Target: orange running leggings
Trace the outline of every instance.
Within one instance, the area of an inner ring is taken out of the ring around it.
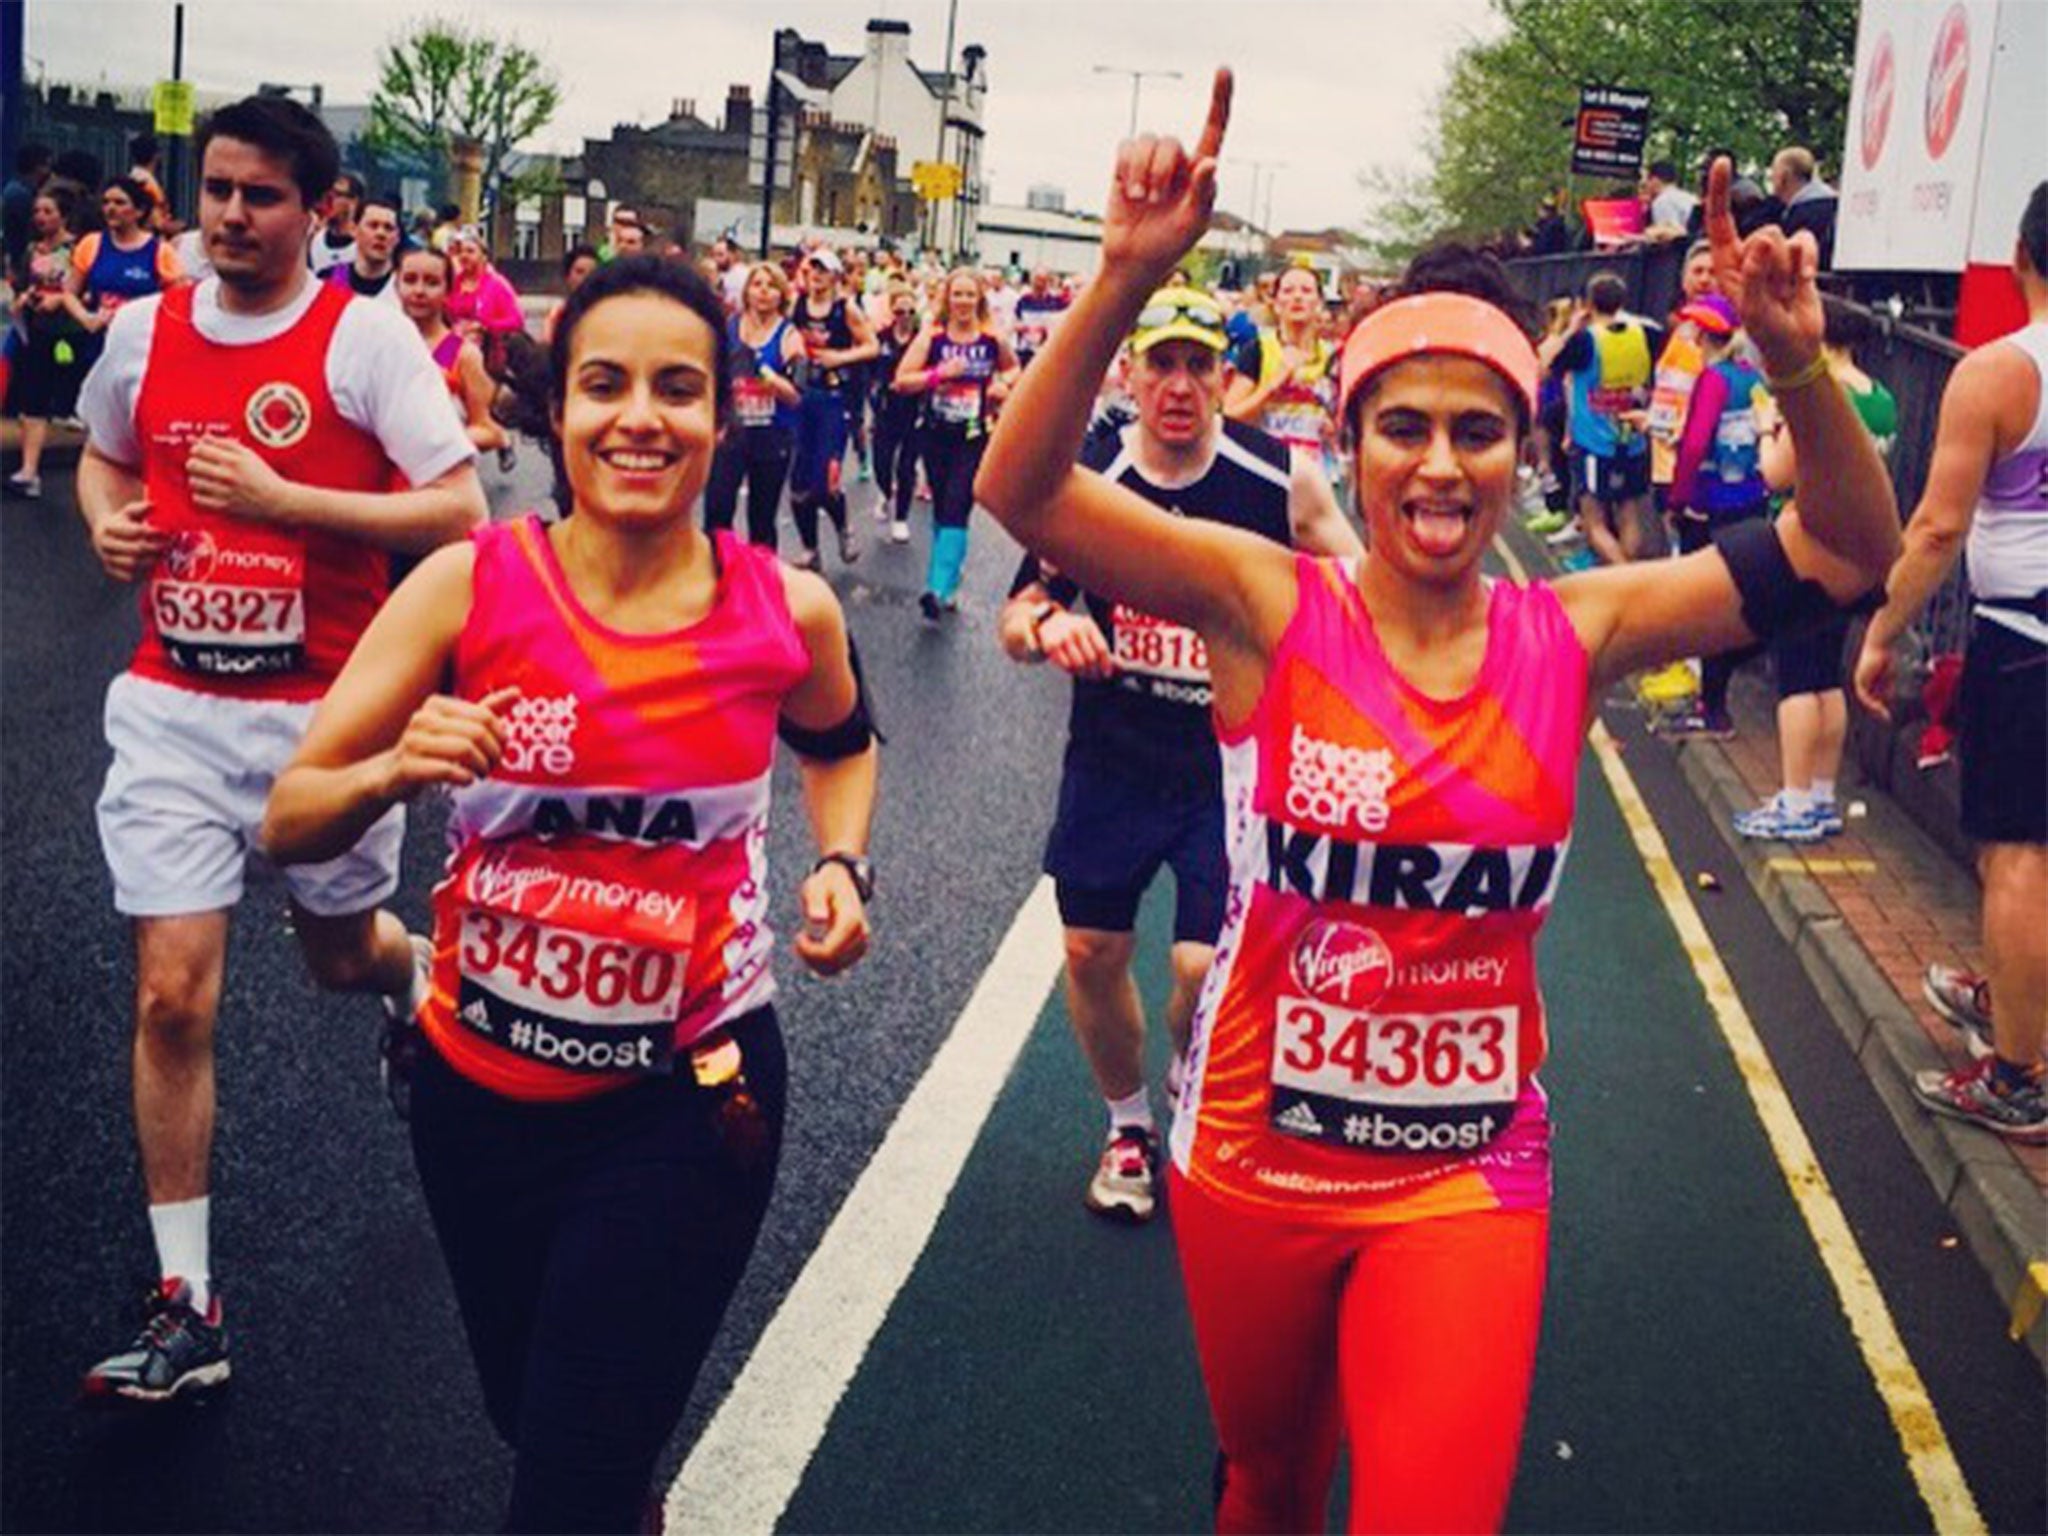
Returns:
[[[1352,1532],[1495,1532],[1503,1519],[1517,1461],[1537,1341],[1547,1256],[1547,1211],[1486,1211],[1380,1228],[1339,1229],[1249,1215],[1195,1189],[1176,1170],[1171,1185],[1172,1217],[1202,1371],[1220,1444],[1218,1532],[1322,1532],[1340,1431],[1346,1431],[1352,1471],[1347,1529]]]

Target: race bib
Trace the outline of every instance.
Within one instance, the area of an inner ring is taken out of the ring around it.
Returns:
[[[760,427],[772,425],[778,403],[772,391],[757,378],[748,377],[734,380],[732,399],[735,418],[742,427]]]
[[[1176,683],[1207,685],[1210,681],[1209,661],[1203,640],[1192,629],[1170,623],[1121,604],[1112,611],[1113,653],[1120,672]]]
[[[462,1024],[503,1048],[540,1063],[579,1072],[652,1074],[668,1071],[673,1059],[675,1025],[682,1008],[696,912],[690,896],[637,886],[596,872],[600,865],[547,861],[527,853],[483,855],[463,878],[456,1011]]]
[[[1508,1126],[1520,1088],[1517,1006],[1462,1010],[1365,1012],[1306,997],[1284,996],[1279,1000],[1272,1072],[1271,1125],[1289,1136],[1371,1151],[1452,1154],[1480,1149]]]
[[[182,533],[159,562],[148,589],[148,602],[156,630],[172,663],[185,671],[216,677],[262,676],[297,671],[305,665],[305,549],[294,541],[238,542],[199,528]]]
[[[962,379],[938,382],[931,391],[931,408],[934,419],[950,425],[971,425],[979,423],[982,412],[982,390],[980,384],[971,380]]]

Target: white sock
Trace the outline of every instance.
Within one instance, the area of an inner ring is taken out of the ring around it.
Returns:
[[[1813,802],[1818,805],[1833,805],[1836,799],[1836,781],[1831,778],[1816,778],[1812,781],[1811,794]]]
[[[1787,786],[1781,792],[1783,809],[1790,815],[1804,815],[1812,809],[1814,797],[1811,789],[1797,789]]]
[[[1106,1100],[1110,1121],[1110,1131],[1112,1136],[1126,1129],[1135,1128],[1151,1132],[1155,1127],[1149,1101],[1148,1090],[1143,1086],[1124,1098]]]
[[[204,1313],[210,1302],[210,1274],[208,1250],[210,1197],[204,1196],[189,1200],[149,1206],[148,1212],[163,1278],[181,1278],[191,1287],[194,1309]]]

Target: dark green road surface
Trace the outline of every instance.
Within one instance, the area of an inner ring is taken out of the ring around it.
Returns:
[[[1893,1430],[1695,978],[1590,753],[1582,766],[1578,828],[1562,896],[1545,937],[1557,1194],[1546,1323],[1510,1529],[1533,1531],[1916,1531],[1930,1526]],[[1101,1135],[1101,1120],[1057,995],[1043,1012],[975,1146],[947,1211],[841,1404],[781,1524],[788,1531],[1182,1531],[1206,1528],[1212,1445],[1166,1220],[1135,1232],[1090,1218],[1078,1198]],[[1141,978],[1149,1003],[1163,997],[1168,904],[1156,891],[1141,920]],[[1154,1083],[1164,1050],[1154,1028]]]

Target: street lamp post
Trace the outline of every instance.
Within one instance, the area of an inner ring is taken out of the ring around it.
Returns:
[[[1127,137],[1136,138],[1140,93],[1142,80],[1148,77],[1178,79],[1183,78],[1181,72],[1174,70],[1150,70],[1113,67],[1098,64],[1093,67],[1093,72],[1098,74],[1127,75],[1132,79],[1132,89],[1129,131]]]

